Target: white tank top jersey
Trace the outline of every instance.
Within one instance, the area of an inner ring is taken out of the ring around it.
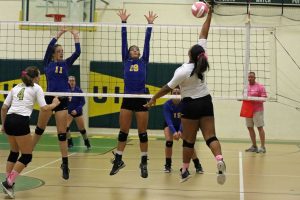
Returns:
[[[178,85],[180,86],[181,92],[181,98],[190,97],[193,99],[203,97],[209,94],[209,91],[205,82],[198,78],[199,77],[195,74],[194,73],[191,77],[190,75],[193,70],[194,66],[194,63],[184,63],[183,65],[176,69],[176,70],[173,77],[169,83],[167,83],[168,86],[173,89]],[[198,44],[204,48],[205,52],[207,52],[207,40],[205,39],[199,39]]]
[[[32,112],[35,101],[39,104],[40,107],[47,105],[45,101],[43,90],[39,85],[34,83],[34,86],[27,86],[23,83],[16,85],[9,93],[3,103],[9,107],[9,109],[7,114],[12,114],[12,113],[24,116],[30,116]]]

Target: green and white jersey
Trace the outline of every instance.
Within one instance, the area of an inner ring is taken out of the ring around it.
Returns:
[[[16,85],[9,93],[4,102],[4,104],[8,106],[9,108],[7,115],[8,114],[12,114],[12,113],[24,116],[30,116],[32,112],[34,104],[37,100],[38,105],[41,107],[47,105],[45,101],[43,90],[39,85],[34,83],[34,86],[27,86],[23,83],[19,83],[21,84]]]

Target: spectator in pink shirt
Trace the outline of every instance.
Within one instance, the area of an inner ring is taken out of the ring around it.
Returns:
[[[252,143],[251,147],[244,151],[249,152],[266,153],[265,142],[264,122],[264,112],[263,101],[252,101],[253,111],[253,117],[251,118],[246,118],[246,123]],[[248,96],[257,97],[267,97],[266,91],[264,86],[255,81],[256,77],[254,72],[249,72],[248,75]],[[254,128],[254,126],[256,126],[258,130],[260,138],[261,143],[261,147],[259,148],[257,147],[256,138],[256,134]]]

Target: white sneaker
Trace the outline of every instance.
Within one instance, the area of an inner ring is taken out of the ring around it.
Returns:
[[[258,147],[257,153],[266,153],[266,148],[264,147],[260,147],[259,149]]]
[[[257,152],[258,150],[259,149],[255,146],[251,146],[251,147],[245,150],[245,152]]]
[[[217,164],[217,170],[218,168],[217,176],[217,180],[218,184],[223,185],[225,183],[226,179],[225,173],[226,169],[226,166],[224,161],[222,160],[220,161],[218,161]]]

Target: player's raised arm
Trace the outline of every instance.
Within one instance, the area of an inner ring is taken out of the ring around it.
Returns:
[[[128,59],[129,55],[128,49],[127,36],[127,30],[126,26],[122,26],[122,59],[123,61],[127,59]],[[130,15],[131,14],[127,14],[127,12],[124,8],[123,10],[119,10],[117,14],[120,18],[122,23],[127,23],[127,20]]]
[[[206,4],[209,9],[207,17],[202,27],[199,37],[199,39],[207,39],[208,37],[208,35],[210,27],[212,15],[212,8],[208,3]]]

